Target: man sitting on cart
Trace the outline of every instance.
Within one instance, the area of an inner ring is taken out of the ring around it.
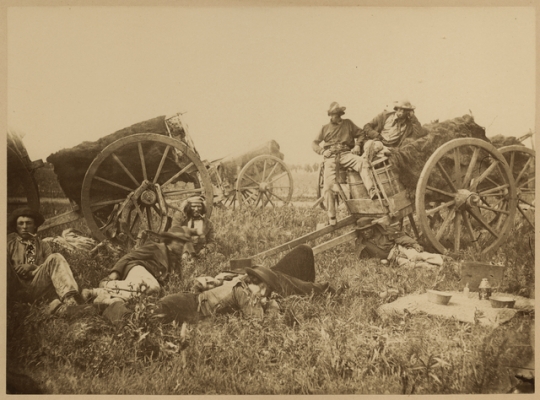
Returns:
[[[332,102],[327,113],[330,117],[330,122],[322,127],[312,144],[312,148],[316,153],[324,156],[324,194],[330,225],[337,224],[336,215],[335,199],[333,192],[336,181],[336,166],[347,168],[351,168],[360,173],[362,168],[362,159],[360,156],[361,150],[359,142],[362,137],[362,129],[358,127],[349,119],[342,119],[341,117],[345,112],[346,107],[342,107],[336,102]],[[321,142],[324,142],[324,147],[319,146]]]
[[[7,244],[8,300],[34,301],[40,299],[51,301],[49,308],[50,313],[62,314],[70,306],[77,305],[77,297],[79,293],[79,289],[69,265],[65,258],[60,253],[52,253],[51,249],[48,244],[36,236],[37,229],[43,224],[44,218],[39,212],[27,207],[14,210],[8,220],[8,229],[12,232],[7,235]]]
[[[364,131],[368,139],[379,140],[387,147],[400,147],[403,143],[405,139],[410,138],[416,139],[422,136],[422,127],[414,112],[415,107],[407,100],[395,102],[394,111],[384,111],[376,116],[373,120],[364,126]]]

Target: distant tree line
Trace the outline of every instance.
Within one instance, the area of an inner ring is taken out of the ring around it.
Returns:
[[[319,163],[315,162],[316,163],[296,164],[287,164],[288,168],[292,171],[297,172],[302,172],[302,171],[310,173],[313,172],[317,172],[319,169]]]

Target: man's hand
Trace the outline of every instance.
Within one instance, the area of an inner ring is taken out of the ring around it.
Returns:
[[[380,135],[377,131],[373,130],[370,131],[366,133],[366,135],[367,138],[372,140],[377,139],[381,136]]]
[[[26,279],[33,277],[34,273],[33,273],[36,268],[38,268],[34,265],[30,264],[20,264],[15,268],[17,273],[21,276]]]
[[[324,150],[322,154],[325,158],[328,158],[332,156],[332,155],[331,151],[327,149],[328,150]]]
[[[356,155],[360,155],[361,149],[359,145],[356,145],[352,148],[351,153]]]
[[[424,250],[422,246],[418,244],[414,244],[413,247],[416,251],[420,253],[424,251],[422,250]]]

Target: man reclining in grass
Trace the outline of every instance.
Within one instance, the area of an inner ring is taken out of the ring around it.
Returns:
[[[358,250],[361,257],[370,257],[385,260],[395,261],[398,266],[406,268],[413,268],[417,267],[432,268],[443,265],[442,255],[425,252],[422,246],[414,239],[409,236],[405,233],[397,230],[385,222],[384,218],[377,220],[367,217],[362,217],[357,222],[361,235]]]
[[[174,321],[181,323],[196,323],[210,315],[239,312],[246,317],[263,317],[265,312],[277,312],[280,308],[275,300],[268,301],[270,294],[275,291],[279,296],[321,294],[327,292],[335,292],[328,283],[314,283],[315,277],[315,269],[313,251],[309,246],[301,245],[294,249],[281,259],[277,264],[270,268],[259,266],[245,269],[245,274],[235,276],[229,281],[225,280],[222,285],[213,288],[199,293],[182,292],[169,295],[164,297],[157,302],[154,312],[155,317],[165,324]],[[104,310],[103,316],[115,324],[122,323],[133,312],[125,302],[114,302]]]
[[[185,244],[190,242],[192,235],[196,234],[196,230],[174,225],[169,231],[161,233],[162,243],[151,242],[140,247],[133,249],[120,259],[113,267],[108,277],[100,282],[99,288],[91,289],[83,289],[82,294],[83,299],[88,302],[92,300],[97,304],[110,304],[120,301],[125,301],[142,293],[151,294],[159,294],[163,283],[167,280],[171,273],[181,273],[181,259]]]
[[[15,210],[8,218],[8,230],[12,232],[7,235],[7,282],[8,300],[32,301],[43,299],[50,301],[49,312],[61,314],[71,305],[77,305],[77,298],[79,294],[78,286],[68,263],[60,253],[52,253],[50,246],[36,235],[38,227],[44,223],[44,218],[39,212],[27,207],[23,207]]]

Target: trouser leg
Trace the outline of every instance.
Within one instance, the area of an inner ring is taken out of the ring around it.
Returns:
[[[333,188],[336,183],[336,173],[335,156],[330,158],[325,158],[324,163],[324,189],[323,187],[328,217],[331,218],[336,218],[335,192],[333,190]]]
[[[160,292],[160,286],[155,277],[142,266],[134,266],[129,272],[124,280],[113,280],[106,282],[102,289],[94,289],[94,293],[98,295],[95,302],[104,302],[108,297],[113,298],[119,298],[123,300],[127,300],[142,293],[151,294],[156,294]]]
[[[66,296],[77,294],[79,289],[69,265],[63,256],[57,252],[48,257],[42,265],[38,267],[31,283],[31,287],[32,293],[35,299],[43,297],[48,298],[57,296],[62,302]]]

